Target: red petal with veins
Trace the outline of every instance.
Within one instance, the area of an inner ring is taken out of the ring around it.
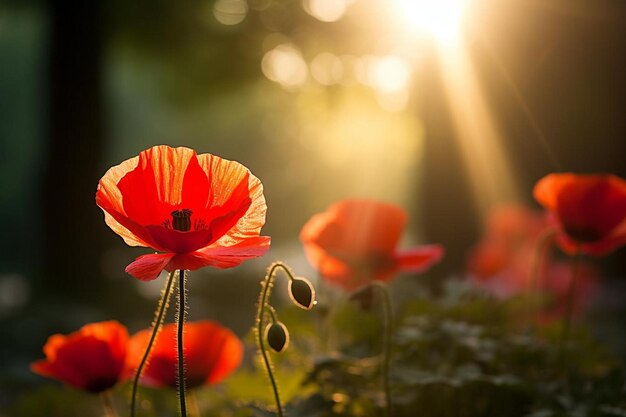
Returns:
[[[174,269],[178,265],[204,266],[210,265],[219,268],[225,268],[237,265],[244,260],[265,254],[270,238],[258,236],[265,221],[266,206],[261,183],[244,165],[208,154],[196,155],[195,151],[187,148],[172,148],[163,145],[153,147],[109,170],[100,181],[96,195],[96,202],[104,210],[106,223],[130,245],[151,247],[155,250],[172,254],[170,259],[176,259],[173,265],[169,265],[165,258],[141,257],[127,267],[127,271],[140,279],[154,279],[163,268]],[[190,231],[183,232],[172,229],[171,212],[187,208],[192,212],[190,221],[192,226]],[[201,255],[191,255],[197,251],[201,251]]]
[[[164,254],[151,254],[140,256],[125,268],[126,272],[136,278],[144,281],[153,280],[157,278],[175,256],[173,253],[166,253]]]

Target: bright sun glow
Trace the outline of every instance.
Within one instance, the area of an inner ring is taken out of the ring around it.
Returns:
[[[454,42],[460,31],[463,17],[468,1],[469,0],[395,0],[398,12],[401,16],[412,29],[425,34],[444,44]]]

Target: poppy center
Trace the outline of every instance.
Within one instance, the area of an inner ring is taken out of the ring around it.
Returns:
[[[191,218],[192,210],[184,208],[186,209],[176,210],[171,212],[172,220],[172,228],[175,230],[185,232],[191,230]]]

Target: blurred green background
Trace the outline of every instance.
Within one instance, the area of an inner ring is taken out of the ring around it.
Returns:
[[[259,280],[269,262],[281,258],[302,275],[316,276],[305,259],[297,237],[307,219],[342,197],[370,197],[399,204],[411,213],[404,244],[436,242],[447,246],[446,261],[429,273],[434,281],[463,273],[466,251],[480,236],[482,215],[491,204],[512,200],[530,204],[534,181],[552,171],[611,172],[626,178],[626,2],[619,0],[577,1],[543,0],[475,0],[468,2],[460,30],[461,46],[439,41],[407,20],[398,0],[251,0],[139,1],[3,0],[0,7],[0,260],[0,408],[10,406],[20,394],[44,382],[29,372],[28,364],[39,357],[48,334],[73,331],[88,321],[118,319],[133,331],[148,326],[162,280],[142,284],[124,273],[124,266],[146,250],[128,247],[106,227],[94,197],[97,181],[110,167],[155,144],[186,146],[243,163],[263,182],[269,209],[264,233],[273,237],[269,255],[228,271],[202,270],[190,277],[190,319],[214,318],[244,335],[252,324]],[[606,308],[622,309],[626,253],[624,249],[601,261],[611,296],[603,300]],[[625,323],[613,315],[610,334],[620,336]]]

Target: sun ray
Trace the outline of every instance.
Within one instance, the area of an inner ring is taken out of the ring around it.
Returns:
[[[476,207],[479,213],[484,213],[494,204],[504,201],[520,201],[518,184],[507,155],[503,147],[501,135],[482,92],[469,55],[463,44],[459,42],[456,47],[440,51],[441,68],[453,122],[457,133],[458,145],[468,169],[469,180],[473,188]]]

